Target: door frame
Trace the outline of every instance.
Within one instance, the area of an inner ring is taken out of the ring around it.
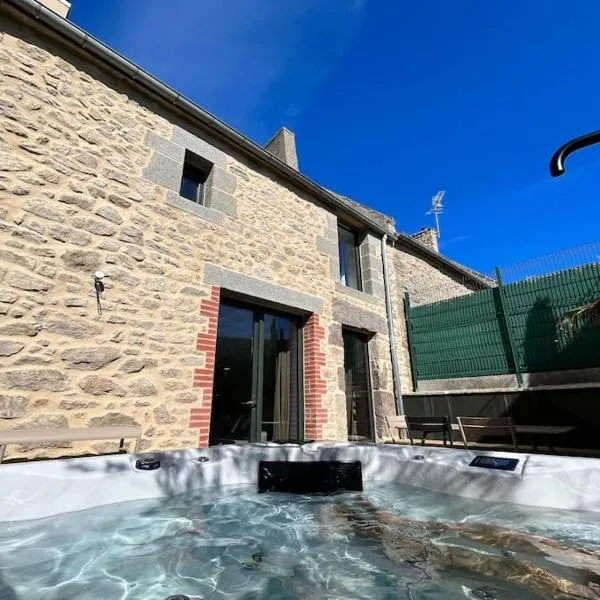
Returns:
[[[254,321],[252,350],[252,371],[251,394],[251,421],[248,441],[252,443],[260,441],[260,425],[262,421],[263,385],[264,361],[264,342],[263,338],[264,326],[264,312],[260,313],[252,307]]]
[[[264,305],[250,300],[241,299],[236,296],[230,296],[222,293],[220,303],[243,308],[253,312],[252,368],[251,397],[251,412],[249,438],[248,443],[260,442],[260,436],[262,420],[264,367],[264,323],[266,313],[288,319],[296,326],[296,377],[297,417],[298,442],[304,441],[304,374],[303,370],[304,332],[305,320],[294,313]],[[217,325],[216,342],[218,344],[218,327]]]
[[[370,422],[370,434],[372,443],[376,443],[376,435],[375,412],[372,384],[372,366],[370,358],[370,350],[369,345],[374,336],[374,335],[365,335],[365,352],[367,364],[367,390],[369,406]]]
[[[370,352],[369,345],[375,334],[351,327],[342,325],[342,340],[344,331],[346,331],[361,338],[364,345],[364,358],[366,362],[366,380],[367,396],[369,420],[369,428],[370,442],[376,443],[375,412],[372,387],[372,367],[370,357]],[[345,351],[343,358],[344,362],[344,372],[345,370]],[[348,405],[348,399],[346,393],[346,408]],[[348,430],[347,434],[348,440],[351,434]]]

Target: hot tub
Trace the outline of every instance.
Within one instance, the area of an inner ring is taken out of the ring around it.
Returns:
[[[179,595],[190,598],[371,598],[524,598],[567,597],[600,598],[600,460],[417,447],[322,443],[318,444],[229,446],[137,456],[124,455],[1,465],[0,474],[0,598],[4,600],[162,599]],[[259,461],[361,461],[364,491],[325,495],[257,494],[257,477]]]

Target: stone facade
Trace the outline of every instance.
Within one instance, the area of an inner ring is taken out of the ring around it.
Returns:
[[[471,293],[474,289],[481,289],[481,284],[464,274],[454,272],[449,268],[436,264],[433,258],[404,244],[397,242],[395,248],[390,254],[390,281],[392,290],[395,331],[402,392],[407,393],[413,392],[413,387],[405,315],[405,293],[409,294],[411,305],[417,305],[444,300]]]
[[[84,51],[50,38],[42,27],[3,2],[0,7],[4,33],[0,33],[0,357],[0,428],[71,427],[136,423],[142,428],[142,449],[174,449],[207,445],[209,436],[219,298],[233,294],[303,315],[305,438],[347,440],[342,326],[359,329],[369,336],[371,383],[378,437],[386,437],[383,415],[395,412],[380,241],[373,232],[363,231],[360,256],[365,277],[364,293],[338,285],[337,215],[316,199],[299,190],[275,172],[247,160],[242,153],[162,104],[106,67],[97,67]],[[203,206],[178,196],[186,152],[192,152],[213,164]],[[394,300],[426,279],[438,277],[436,267],[425,263],[426,276],[418,273],[422,266],[392,249]],[[64,446],[56,448],[8,448],[7,457],[64,455]],[[98,306],[92,273],[103,270],[105,287]],[[399,300],[396,325],[400,348],[406,346]],[[77,451],[103,451],[115,444],[78,445]]]

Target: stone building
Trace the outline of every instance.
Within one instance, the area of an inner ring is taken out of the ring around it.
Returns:
[[[293,133],[283,128],[266,147],[260,147],[100,43],[53,11],[65,0],[7,0],[0,7],[0,428],[69,427],[135,423],[141,425],[143,449],[172,449],[235,441],[314,439],[382,439],[387,437],[384,414],[395,414],[398,395],[412,388],[403,313],[403,293],[434,285],[449,297],[481,288],[486,282],[417,239],[396,231],[392,220],[317,185],[299,172]],[[7,456],[53,456],[75,451],[102,451],[114,445],[93,444],[74,448],[9,448]],[[395,379],[389,334],[395,337],[399,377]],[[96,293],[94,273],[102,271],[104,291]],[[391,315],[386,310],[386,293],[390,295]]]

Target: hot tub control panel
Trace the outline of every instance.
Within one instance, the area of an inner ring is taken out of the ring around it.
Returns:
[[[498,470],[509,471],[514,471],[519,463],[519,459],[513,458],[478,455],[470,462],[469,466]]]
[[[135,465],[135,469],[140,470],[147,471],[159,469],[161,465],[160,460],[154,457],[146,457],[136,460]]]

